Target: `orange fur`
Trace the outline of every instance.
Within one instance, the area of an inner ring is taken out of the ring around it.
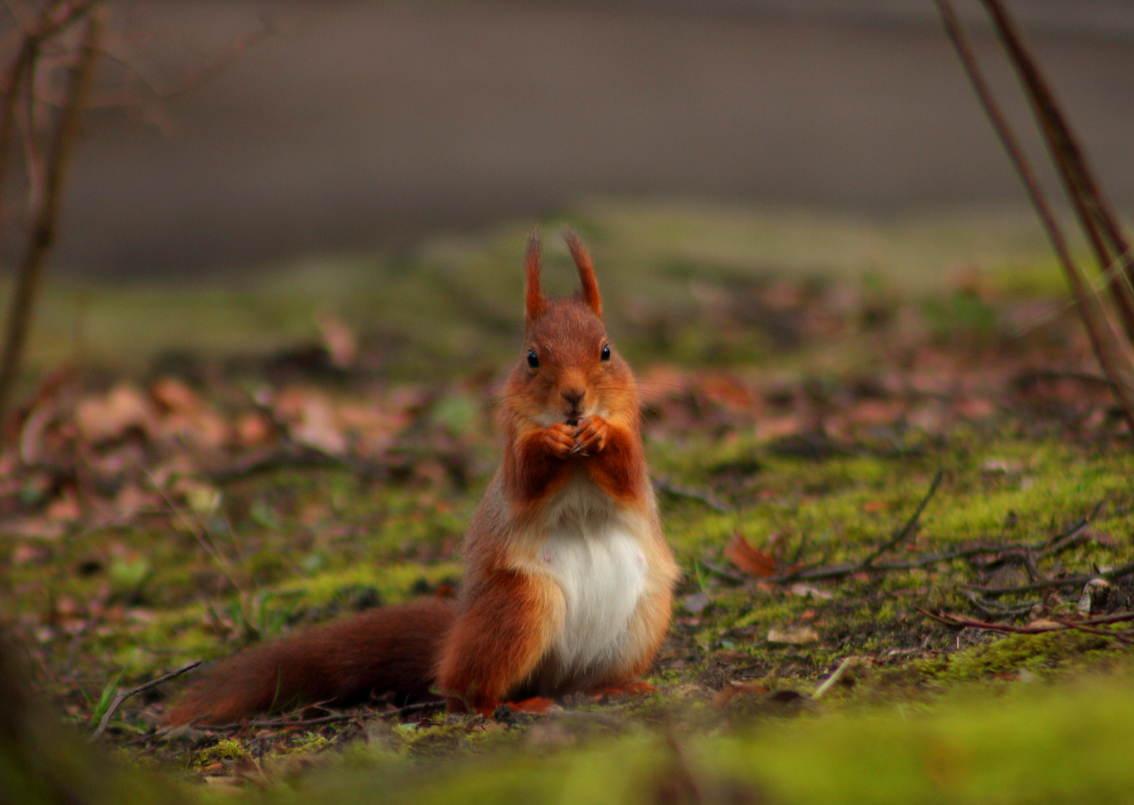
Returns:
[[[373,610],[246,652],[219,664],[189,689],[165,718],[168,723],[228,724],[254,714],[317,701],[342,704],[365,700],[369,695],[395,691],[401,701],[417,701],[431,698],[436,653],[455,616],[454,602],[428,598],[409,605]]]
[[[603,319],[602,305],[597,283],[590,255],[583,246],[574,231],[568,229],[565,233],[566,243],[578,270],[581,284],[580,295],[582,299],[593,311],[599,319]]]
[[[677,566],[663,538],[642,449],[637,389],[630,369],[609,343],[602,317],[602,305],[590,257],[572,232],[566,238],[583,286],[577,299],[551,300],[541,295],[539,237],[530,237],[525,260],[525,338],[521,357],[508,378],[501,411],[505,438],[502,461],[471,521],[465,539],[466,570],[462,595],[456,603],[429,601],[370,612],[238,655],[193,685],[166,717],[170,723],[225,723],[260,711],[311,701],[349,702],[393,691],[402,701],[445,695],[450,709],[489,712],[500,702],[606,688],[626,688],[647,671],[668,629]],[[596,628],[610,643],[593,644]]]
[[[465,597],[466,604],[442,648],[438,672],[440,691],[448,697],[450,709],[460,711],[467,704],[477,709],[493,708],[530,675],[544,653],[551,637],[550,622],[554,616],[552,600],[546,585],[513,570],[500,568],[480,574]]]

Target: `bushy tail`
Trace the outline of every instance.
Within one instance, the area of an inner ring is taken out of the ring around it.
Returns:
[[[430,699],[441,641],[455,617],[455,602],[431,599],[404,605],[373,610],[249,650],[219,664],[192,686],[165,716],[167,724],[227,724],[250,715],[315,702],[344,704],[364,700],[372,693],[394,692],[401,701]]]

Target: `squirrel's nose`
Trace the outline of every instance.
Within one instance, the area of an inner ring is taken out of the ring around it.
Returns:
[[[570,387],[572,388],[561,389],[561,396],[573,407],[577,407],[584,397],[585,395],[585,389]]]

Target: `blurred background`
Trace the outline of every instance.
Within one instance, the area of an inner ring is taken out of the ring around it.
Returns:
[[[71,276],[96,279],[212,278],[295,254],[410,245],[437,231],[475,231],[503,218],[533,220],[597,196],[705,199],[779,207],[789,205],[890,215],[953,205],[1021,205],[1020,186],[974,100],[930,0],[658,0],[654,2],[351,2],[166,1],[125,6],[134,52],[170,86],[267,21],[272,32],[237,56],[213,79],[163,104],[158,125],[116,108],[93,114],[70,183],[57,266]],[[1030,0],[1013,5],[1109,190],[1119,204],[1134,202],[1134,160],[1129,159],[1134,117],[1134,4],[1125,0]],[[1014,112],[1024,111],[985,27],[980,27],[981,52]],[[982,18],[978,8],[960,3],[974,22]]]
[[[645,330],[672,330],[669,313],[684,306],[683,323],[698,319],[726,276],[750,282],[774,273],[870,278],[902,291],[938,286],[960,271],[1029,268],[1028,282],[1062,289],[1047,244],[946,40],[932,0],[680,0],[592,2],[163,1],[109,3],[113,48],[100,67],[101,105],[89,112],[67,184],[59,238],[28,354],[32,371],[78,355],[84,360],[146,358],[172,347],[258,350],[315,332],[315,316],[332,310],[354,328],[376,332],[387,357],[449,329],[442,340],[406,358],[406,365],[444,358],[498,365],[518,321],[519,256],[525,231],[537,220],[553,231],[565,221],[580,228],[599,259],[612,308],[633,319],[624,331],[638,344]],[[1107,189],[1121,209],[1134,203],[1134,163],[1129,159],[1134,103],[1134,3],[1126,0],[1033,0],[1011,4]],[[1017,87],[976,1],[959,3],[995,87],[1035,156],[1043,156]],[[9,226],[3,252],[9,264],[22,247],[24,232]],[[698,347],[675,358],[705,362],[709,352]],[[642,353],[674,359],[671,343]]]

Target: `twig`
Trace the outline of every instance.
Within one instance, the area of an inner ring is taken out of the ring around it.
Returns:
[[[987,588],[975,585],[965,585],[966,588],[985,596],[997,596],[1030,592],[1039,590],[1083,585],[1092,580],[1097,579],[1113,580],[1134,574],[1134,561],[1127,564],[1111,570],[1090,574],[1083,574],[1055,579],[1049,579],[1018,586],[1008,587]]]
[[[97,46],[101,31],[100,19],[95,16],[90,19],[80,48],[78,65],[74,68],[66,102],[59,111],[54,137],[46,163],[43,196],[34,213],[26,251],[20,266],[11,300],[2,358],[0,358],[0,444],[5,436],[4,424],[8,404],[23,356],[23,349],[45,260],[54,242],[64,179],[79,131],[81,115],[91,88],[98,55]],[[23,75],[29,75],[34,65],[39,40],[31,40],[28,65]],[[18,87],[9,87],[9,96],[17,93]],[[92,5],[88,3],[80,7],[84,12]]]
[[[1075,543],[1084,533],[1091,522],[1097,517],[1105,503],[1105,499],[1098,502],[1089,513],[1063,532],[1050,538],[1037,555],[1037,558],[1042,558],[1048,555],[1057,553]]]
[[[1122,615],[1076,621],[1061,619],[1040,625],[1017,626],[1008,624],[994,623],[967,618],[949,613],[934,614],[919,607],[915,607],[916,611],[942,624],[957,628],[978,628],[1006,633],[1032,635],[1072,630],[1109,637],[1124,643],[1134,642],[1134,632],[1117,632],[1096,628],[1101,625],[1134,621],[1134,613],[1126,613]]]
[[[1015,616],[1030,612],[1039,602],[1037,601],[1027,601],[1021,604],[1013,605],[1002,605],[993,601],[988,601],[975,592],[968,590],[961,590],[962,595],[966,597],[974,608],[986,616]]]
[[[943,477],[943,470],[938,470],[931,482],[929,489],[914,512],[902,527],[896,530],[891,539],[877,548],[861,561],[851,564],[825,568],[806,568],[774,576],[767,577],[764,581],[771,583],[784,583],[794,581],[835,579],[861,572],[886,571],[928,566],[935,563],[976,554],[991,549],[981,548],[963,549],[907,562],[902,562],[875,564],[875,559],[896,547],[910,536],[924,510],[936,492]]]
[[[242,37],[231,44],[228,51],[197,74],[184,81],[181,85],[158,96],[159,101],[169,101],[189,93],[213,80],[226,70],[247,50],[276,31],[275,24],[269,15],[265,14],[260,16],[260,28]]]
[[[875,559],[898,545],[909,537],[925,508],[936,492],[944,474],[943,470],[938,469],[927,492],[912,515],[902,528],[895,532],[892,539],[878,548],[860,563],[860,570],[870,570]]]
[[[1114,390],[1129,425],[1134,431],[1134,374],[1131,370],[1132,360],[1128,349],[1124,350],[1107,311],[1084,278],[1071,256],[1070,250],[1039,183],[1006,119],[1000,110],[980,69],[972,49],[949,0],[936,0],[947,32],[959,56],[977,96],[1024,185],[1067,278],[1096,356],[1106,376],[1115,383]]]
[[[958,559],[969,559],[990,554],[1004,557],[1011,552],[1032,556],[1033,560],[1056,554],[1074,544],[1083,534],[1091,522],[1097,517],[1106,501],[1101,499],[1089,513],[1061,532],[1040,543],[1015,543],[996,545],[976,545],[903,561],[878,563],[873,561],[864,568],[864,561],[829,567],[812,567],[765,578],[765,582],[779,584],[796,581],[813,581],[837,579],[865,571],[876,573],[923,568]],[[739,575],[701,560],[704,566],[718,575],[739,581],[749,581],[748,577]],[[903,537],[930,498],[927,494],[915,515],[897,535]],[[1106,577],[1102,573],[1073,578],[1067,583],[1073,583],[1082,577],[1082,584],[1093,578]],[[1037,588],[1026,586],[1019,588],[1003,588],[1005,592],[1026,591]],[[1062,586],[1062,580],[1053,580],[1060,583],[1047,586]],[[983,592],[985,588],[972,587],[976,591]],[[877,549],[872,556],[880,555]],[[1109,572],[1118,573],[1122,568]],[[988,566],[1000,560],[991,561]]]
[[[126,691],[118,691],[107,710],[104,714],[97,728],[90,738],[92,742],[101,736],[105,731],[112,716],[123,703],[132,696],[150,689],[173,679],[198,667],[204,661],[198,660],[170,673]]]
[[[704,567],[711,572],[724,578],[742,583],[751,581],[753,577],[732,571],[727,568],[720,566],[703,559],[696,560]]]
[[[844,659],[830,676],[815,690],[811,696],[811,700],[817,700],[841,680],[852,663],[859,659],[852,656]]]
[[[721,513],[729,513],[731,509],[710,493],[674,484],[664,478],[655,478],[653,482],[656,489],[661,492],[675,497],[696,500]]]
[[[1101,269],[1106,275],[1114,265],[1118,268],[1109,278],[1110,290],[1117,304],[1128,336],[1134,339],[1134,289],[1130,286],[1134,279],[1129,258],[1130,248],[1121,232],[1114,214],[1102,193],[1088,165],[1084,154],[1048,84],[1043,77],[1037,64],[999,0],[984,0],[1006,51],[1024,86],[1034,113],[1062,181]]]
[[[207,731],[234,732],[250,727],[270,728],[300,726],[308,726],[352,720],[368,716],[389,719],[410,713],[444,708],[447,704],[442,700],[415,703],[380,713],[336,713],[311,719],[299,720],[284,718],[265,720],[253,720],[220,725],[203,725],[196,728]],[[312,705],[305,705],[301,710],[309,709]]]
[[[658,801],[668,801],[689,802],[695,805],[701,805],[710,800],[688,761],[688,757],[679,743],[672,727],[666,731],[666,741],[671,753],[671,761],[668,765],[668,779],[663,778],[662,787],[667,786],[672,790],[659,789],[658,795],[654,798]]]

